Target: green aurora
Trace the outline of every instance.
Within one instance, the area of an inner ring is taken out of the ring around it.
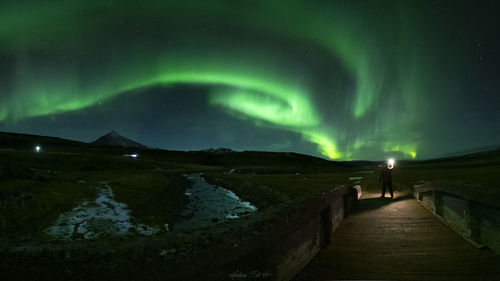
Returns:
[[[435,66],[432,61],[438,54],[422,44],[428,40],[432,22],[425,22],[425,15],[416,17],[410,3],[370,1],[353,4],[331,2],[285,1],[209,1],[163,2],[151,1],[111,3],[100,1],[51,1],[47,3],[22,1],[4,4],[0,12],[0,55],[3,59],[5,75],[0,80],[0,122],[16,123],[25,119],[63,113],[87,108],[125,93],[157,86],[195,85],[207,88],[209,104],[226,111],[231,116],[253,122],[253,126],[300,134],[304,140],[316,144],[319,154],[331,159],[367,159],[395,155],[402,158],[416,158],[426,141],[417,130],[438,116],[438,106],[431,98],[443,88],[452,93],[453,83],[435,85],[430,81],[446,79],[443,73],[456,66],[452,62],[444,68]]]

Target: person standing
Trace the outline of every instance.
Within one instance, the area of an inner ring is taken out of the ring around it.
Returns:
[[[382,191],[381,198],[385,198],[386,187],[388,187],[390,192],[391,198],[392,200],[393,198],[392,179],[392,167],[391,169],[387,163],[386,163],[383,168],[380,174],[379,181],[382,181]]]

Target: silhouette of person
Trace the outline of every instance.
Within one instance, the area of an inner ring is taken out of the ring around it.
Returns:
[[[393,199],[392,179],[392,168],[391,170],[386,162],[380,174],[379,181],[382,181],[382,191],[381,198],[385,198],[386,187],[389,187],[390,195],[391,195],[391,199]]]

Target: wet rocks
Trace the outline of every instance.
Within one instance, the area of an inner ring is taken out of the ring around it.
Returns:
[[[182,214],[186,219],[175,226],[178,229],[193,229],[206,227],[216,223],[238,218],[244,215],[257,210],[257,208],[249,202],[241,200],[236,194],[229,190],[206,182],[200,174],[191,174],[186,176],[193,184],[185,193],[189,198],[190,202],[183,211]]]

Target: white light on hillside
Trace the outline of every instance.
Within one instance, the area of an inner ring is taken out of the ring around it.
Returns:
[[[139,154],[124,154],[123,157],[132,158],[138,158],[139,156]]]

